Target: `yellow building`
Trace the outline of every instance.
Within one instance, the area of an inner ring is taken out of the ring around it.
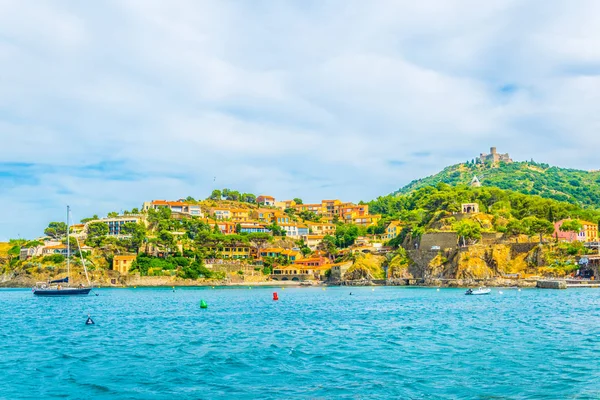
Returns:
[[[301,205],[296,205],[293,207],[298,213],[300,212],[307,211],[312,212],[315,214],[319,215],[323,214],[323,211],[322,204],[299,204]]]
[[[293,200],[286,200],[282,201],[276,201],[274,206],[282,210],[293,208],[296,206],[296,202]]]
[[[585,242],[592,242],[598,240],[598,224],[592,222],[586,221],[580,221],[582,228],[578,236],[578,239]]]
[[[342,201],[335,199],[337,200],[322,200],[321,204],[322,212],[323,214],[328,216],[333,217],[340,214],[340,205],[342,205]]]
[[[212,247],[208,247],[209,250],[217,252],[219,256],[225,259],[245,259],[250,258],[251,252],[250,247],[243,245],[235,246]]]
[[[292,280],[290,281],[323,280],[326,278],[326,271],[331,269],[332,265],[330,264],[319,266],[308,266],[296,264],[293,264],[288,266],[279,266],[274,268],[271,277],[274,280],[285,281]]]
[[[212,216],[216,219],[230,219],[231,217],[231,212],[229,208],[221,207],[212,207],[208,210],[210,210],[211,217]]]
[[[279,224],[285,224],[290,223],[290,219],[289,215],[279,210],[267,209],[263,208],[259,208],[251,212],[252,219],[268,224],[276,223]]]
[[[276,258],[280,256],[284,257],[288,260],[292,262],[302,258],[302,253],[296,250],[287,249],[279,248],[267,248],[260,250],[259,257],[269,257]]]
[[[381,215],[367,215],[363,216],[357,217],[352,220],[352,224],[353,223],[360,226],[368,226],[377,225],[377,224],[381,219]]]
[[[321,223],[306,221],[305,223],[309,229],[312,234],[317,235],[335,235],[336,229],[336,225],[332,223]]]
[[[231,221],[236,222],[246,222],[250,220],[250,210],[246,209],[230,209],[230,217]]]
[[[385,234],[385,238],[389,240],[396,238],[400,233],[402,229],[402,226],[400,221],[393,221],[386,227]]]
[[[136,255],[116,255],[113,259],[112,269],[119,272],[122,275],[127,275],[130,270],[133,263],[136,259]]]
[[[307,247],[314,251],[317,247],[322,241],[325,236],[326,235],[312,235],[308,234],[310,235],[302,236],[302,238]]]
[[[255,220],[257,220],[261,222],[269,224],[273,222],[275,219],[275,213],[281,213],[277,210],[263,208],[259,208],[257,209],[252,211],[251,213],[251,217]]]

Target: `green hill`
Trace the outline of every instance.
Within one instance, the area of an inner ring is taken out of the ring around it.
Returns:
[[[478,164],[470,162],[451,166],[434,175],[413,181],[393,194],[406,194],[427,186],[434,186],[441,182],[454,186],[470,184],[474,176],[478,177],[482,186],[494,187],[566,202],[581,205],[587,207],[598,207],[600,203],[600,171],[591,172],[580,170],[559,168],[531,161],[527,162],[500,163],[495,166],[488,164]]]

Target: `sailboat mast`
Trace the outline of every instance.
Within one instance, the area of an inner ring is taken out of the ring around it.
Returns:
[[[70,273],[70,241],[69,237],[70,229],[70,206],[67,205],[67,233],[66,231],[67,237],[67,278],[69,281]]]

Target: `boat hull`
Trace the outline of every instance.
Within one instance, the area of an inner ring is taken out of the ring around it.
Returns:
[[[64,288],[62,289],[34,289],[33,294],[37,296],[55,297],[62,296],[83,296],[88,295],[92,288]]]

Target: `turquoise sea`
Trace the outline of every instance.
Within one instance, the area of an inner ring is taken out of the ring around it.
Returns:
[[[34,298],[30,290],[0,290],[0,399],[241,399],[336,398],[359,399],[600,399],[600,289],[538,290],[494,289],[491,296],[464,296],[460,289],[386,288],[255,288],[236,288],[120,289],[98,289],[98,295],[80,298]],[[85,326],[86,315],[90,314],[97,324]],[[208,310],[199,309],[201,298],[208,302]],[[272,301],[272,292],[277,291],[280,301]]]

